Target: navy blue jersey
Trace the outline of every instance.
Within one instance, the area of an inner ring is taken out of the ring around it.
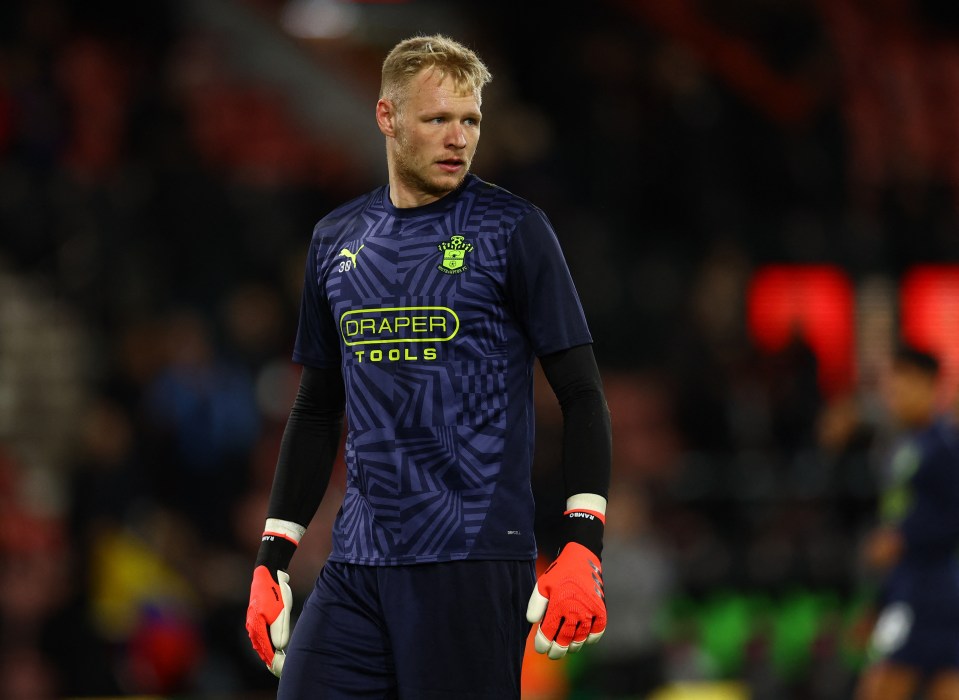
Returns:
[[[335,210],[316,225],[309,251],[294,361],[313,367],[341,366],[346,389],[347,440],[346,444],[347,490],[334,526],[333,561],[378,565],[473,559],[528,559],[535,556],[530,470],[534,437],[533,358],[591,342],[583,311],[556,238],[546,216],[529,202],[470,174],[458,190],[422,208],[394,208],[384,186]]]
[[[959,623],[959,481],[959,432],[951,421],[940,420],[907,439],[895,452],[892,462],[892,484],[883,497],[883,516],[887,523],[896,526],[904,537],[904,551],[900,561],[887,578],[884,594],[886,600],[907,601],[917,608],[928,608],[936,616],[952,615]]]

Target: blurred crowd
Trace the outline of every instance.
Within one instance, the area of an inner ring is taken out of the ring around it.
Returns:
[[[817,356],[800,335],[780,352],[759,349],[745,327],[745,295],[752,273],[767,261],[836,263],[858,284],[879,278],[893,285],[912,263],[959,259],[959,14],[950,1],[607,0],[544,13],[533,4],[491,2],[466,10],[461,29],[493,70],[476,173],[541,205],[555,224],[590,320],[613,418],[614,475],[604,567],[612,623],[603,643],[572,660],[529,671],[529,697],[640,697],[669,680],[744,679],[756,698],[847,698],[864,654],[862,624],[872,585],[856,554],[875,517],[877,473],[893,431],[881,410],[879,373],[860,372],[827,389],[817,379]],[[299,379],[291,354],[305,251],[313,224],[336,204],[380,184],[342,142],[327,142],[299,123],[276,87],[237,77],[213,34],[185,22],[182,4],[14,0],[0,4],[0,674],[10,698],[159,693],[255,697],[275,686],[248,644],[242,622],[280,436]],[[537,530],[544,560],[556,549],[560,413],[547,389],[538,395]],[[328,529],[342,492],[342,464],[292,567],[294,591],[301,602],[328,550]],[[342,38],[322,48],[365,71],[371,118],[378,78],[374,46],[361,51]],[[271,26],[282,2],[234,0]],[[431,3],[409,2],[428,16]]]

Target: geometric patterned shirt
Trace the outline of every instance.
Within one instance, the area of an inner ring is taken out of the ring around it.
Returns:
[[[363,565],[393,565],[471,559],[533,559],[536,555],[533,500],[530,479],[534,435],[533,368],[534,358],[592,342],[584,314],[556,236],[544,213],[525,200],[470,174],[456,191],[421,207],[395,208],[386,185],[339,207],[316,224],[310,246],[293,360],[319,369],[340,366],[346,391],[346,494],[334,525],[332,560]]]

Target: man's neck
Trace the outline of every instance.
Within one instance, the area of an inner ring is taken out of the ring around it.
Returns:
[[[918,417],[906,428],[914,432],[921,432],[927,429],[935,423],[937,417],[934,410],[920,417]]]
[[[433,195],[406,188],[398,184],[395,178],[390,178],[389,187],[389,194],[391,202],[396,208],[411,208],[423,206],[436,201],[442,196]]]
[[[399,209],[418,207],[433,203],[444,197],[454,190],[440,194],[427,193],[408,184],[397,174],[392,163],[388,163],[388,170],[389,196],[392,204]]]

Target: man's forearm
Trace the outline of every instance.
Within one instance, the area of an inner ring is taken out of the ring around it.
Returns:
[[[327,489],[340,440],[344,408],[344,392],[342,376],[339,368],[323,369],[304,367],[299,390],[283,435],[267,513],[268,519],[294,523],[305,529],[314,515]]]
[[[611,437],[610,416],[603,391],[601,377],[590,345],[584,345],[540,358],[544,373],[559,401],[563,416],[563,469],[566,499],[574,499],[573,506],[567,501],[567,507],[581,507],[605,510],[605,500],[608,495],[611,469]],[[593,494],[601,498],[577,498],[581,494]]]

